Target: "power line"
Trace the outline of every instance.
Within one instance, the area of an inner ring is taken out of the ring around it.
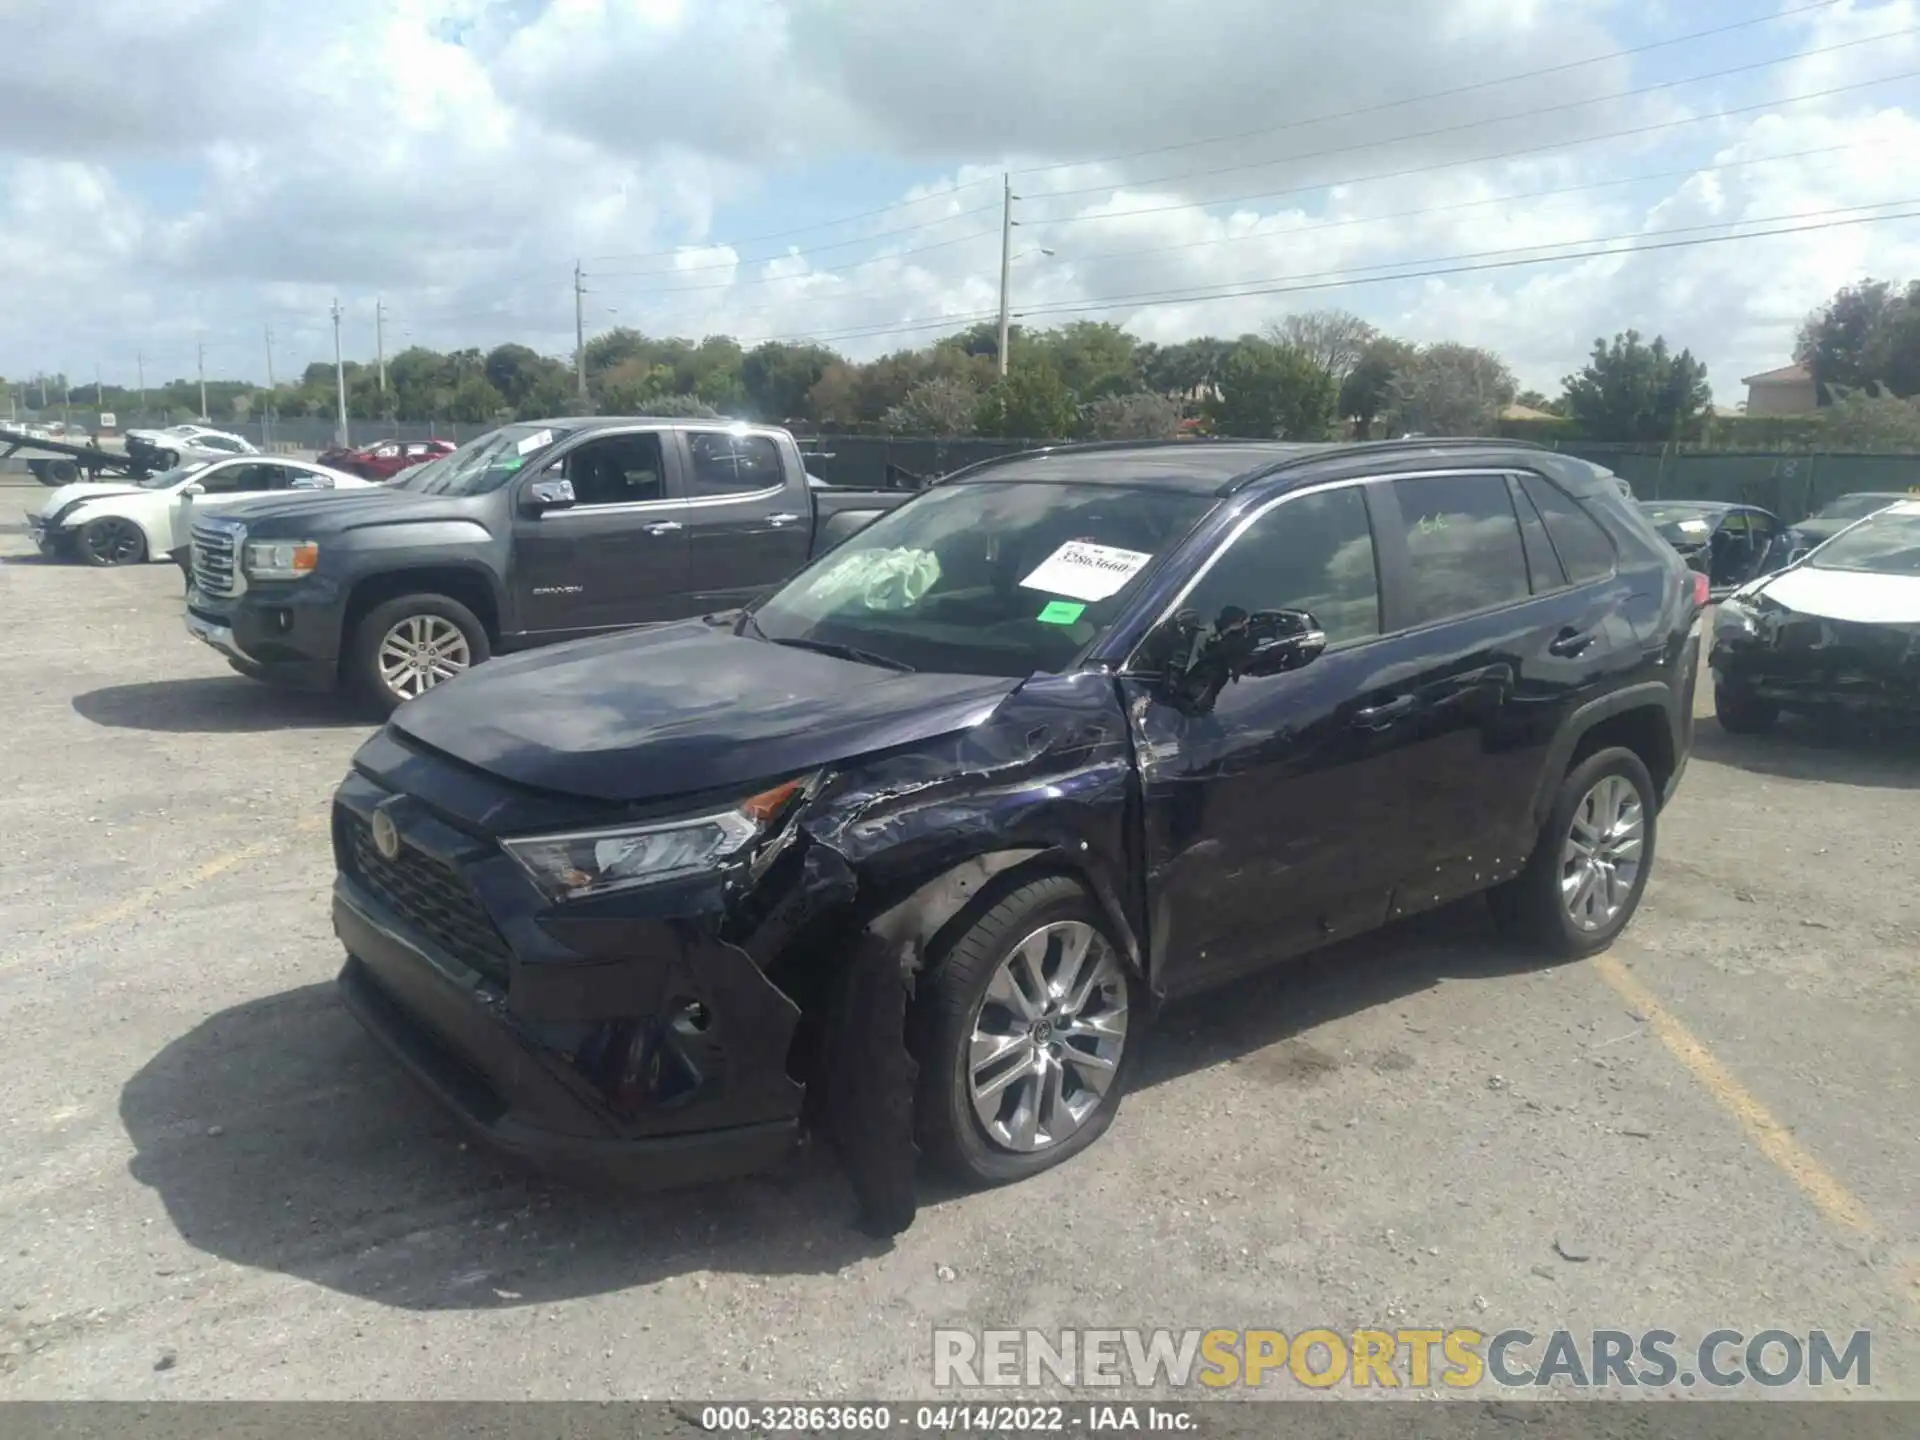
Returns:
[[[1920,76],[1920,69],[1914,69],[1791,96],[1774,97],[1767,100],[1588,136],[1578,140],[1545,142],[1484,155],[1235,196],[1175,201],[1163,204],[1030,220],[1030,226],[1051,226],[1106,221],[1135,216],[1196,209],[1307,194],[1322,190],[1391,179],[1405,178],[1532,155],[1567,150],[1604,141],[1656,133],[1685,126],[1761,112],[1779,106],[1826,98]]]
[[[1310,125],[1350,119],[1438,99],[1451,98],[1525,80],[1540,78],[1774,22],[1834,7],[1841,0],[1818,0],[1809,4],[1552,66],[1341,111],[1287,121],[1277,125],[1162,145],[1108,156],[1057,163],[1015,171],[1015,175],[1034,175],[1095,165],[1113,164],[1148,156],[1260,137]]]
[[[1425,217],[1431,215],[1553,197],[1676,177],[1703,175],[1892,144],[1892,138],[1870,142],[1852,142],[1712,165],[1688,166],[1542,190],[1498,195],[1380,214],[1344,218],[1282,229],[1268,229],[1175,244],[1062,257],[1074,264],[1261,241],[1283,241],[1323,231]],[[795,305],[884,299],[899,293],[897,286],[882,290],[848,292],[835,290],[799,295],[788,300],[743,310],[729,307],[729,318],[768,313]],[[813,271],[800,275],[771,277],[737,282],[734,286],[718,285],[648,292],[649,298],[806,279],[831,281],[848,271],[892,257],[881,257],[836,271]]]
[[[1152,291],[1030,306],[1016,318],[1080,313],[1117,308],[1152,308],[1174,304],[1203,304],[1217,300],[1314,291],[1363,284],[1374,284],[1673,249],[1919,218],[1920,210],[1888,215],[1854,215],[1852,211],[1902,204],[1920,204],[1920,200],[1899,200],[1784,217],[1761,217],[1717,222],[1717,227],[1680,227],[1651,235],[1684,233],[1698,229],[1760,224],[1788,218],[1817,222],[1746,233],[1661,241],[1642,234],[1551,242],[1436,261],[1404,260],[1370,267],[1224,284],[1235,288],[1213,287],[1218,293]],[[838,331],[735,337],[747,346],[774,340],[828,340],[906,334],[979,323],[995,315],[991,310],[873,323]],[[1542,255],[1528,252],[1577,246],[1602,247],[1573,253]],[[1390,274],[1366,274],[1391,265],[1429,267]]]
[[[655,275],[679,275],[707,270],[732,268],[736,264],[793,258],[873,243],[930,229],[978,214],[998,211],[1000,206],[995,204],[958,212],[930,221],[898,229],[803,249],[790,250],[763,257],[746,257],[699,266],[677,266],[645,271],[592,271],[592,278],[639,278]],[[724,247],[712,245],[687,248],[711,249]]]
[[[1895,30],[1781,57],[1705,72],[1681,79],[1660,82],[1590,98],[1566,102],[1377,139],[1358,142],[1271,159],[1170,174],[1130,182],[1124,186],[1111,183],[1046,192],[1035,200],[1057,200],[1085,194],[1108,193],[1124,188],[1142,189],[1172,181],[1201,179],[1438,137],[1486,126],[1532,120],[1543,116],[1645,95],[1677,87],[1773,67],[1868,44],[1876,44],[1920,30],[1920,26],[1908,26]]]

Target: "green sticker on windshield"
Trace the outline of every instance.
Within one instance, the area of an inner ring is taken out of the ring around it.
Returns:
[[[1068,625],[1078,621],[1087,606],[1082,603],[1055,600],[1044,607],[1037,618],[1042,623]]]

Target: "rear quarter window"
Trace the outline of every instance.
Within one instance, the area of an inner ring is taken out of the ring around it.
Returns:
[[[1617,564],[1617,555],[1613,542],[1601,525],[1567,494],[1540,476],[1528,474],[1522,477],[1522,488],[1539,513],[1570,581],[1576,585],[1607,577],[1613,573]]]

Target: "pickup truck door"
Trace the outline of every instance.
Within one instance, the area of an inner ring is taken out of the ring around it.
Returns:
[[[510,587],[521,632],[549,639],[675,618],[687,613],[689,506],[672,494],[669,471],[677,456],[670,431],[637,430],[610,433],[599,431],[515,483]],[[534,480],[566,479],[575,489],[573,505],[536,511],[526,504]]]
[[[812,548],[812,507],[803,466],[790,442],[765,431],[690,428],[677,436],[683,452],[684,497],[688,506],[690,575],[694,590],[686,596],[682,614],[692,615],[746,604],[771,590],[807,564]]]

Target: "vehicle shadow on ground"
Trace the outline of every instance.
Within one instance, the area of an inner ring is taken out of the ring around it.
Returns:
[[[1819,724],[1794,717],[1783,717],[1774,731],[1759,735],[1733,735],[1709,719],[1696,724],[1693,758],[1772,777],[1883,788],[1920,788],[1920,733],[1866,733],[1856,729]]]
[[[417,1090],[346,1014],[327,984],[254,1000],[215,1015],[158,1053],[121,1090],[120,1115],[135,1148],[131,1175],[156,1192],[181,1236],[206,1253],[401,1308],[424,1310],[506,1308],[616,1291],[700,1271],[773,1275],[826,1274],[889,1248],[858,1230],[851,1190],[824,1148],[810,1148],[768,1174],[686,1191],[651,1195],[578,1188],[541,1176],[468,1141],[453,1119]],[[1152,1086],[1208,1066],[1258,1054],[1318,1023],[1427,989],[1443,980],[1531,971],[1539,962],[1494,942],[1483,907],[1474,901],[1409,922],[1167,1011],[1136,1084]],[[965,1195],[930,1172],[921,1181],[922,1209],[965,1200]],[[1280,1045],[1275,1065],[1328,1063]]]
[[[236,733],[360,726],[371,730],[375,725],[340,696],[285,691],[236,675],[162,680],[107,687],[80,694],[71,701],[75,711],[90,722],[107,727],[170,733]]]

